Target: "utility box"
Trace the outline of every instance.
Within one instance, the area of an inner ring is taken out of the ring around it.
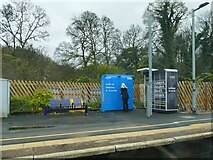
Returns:
[[[134,108],[133,101],[133,94],[134,80],[134,76],[132,75],[124,75],[110,74],[106,74],[101,76],[101,110],[102,112],[116,110],[123,110],[123,106],[121,94],[121,84],[124,82],[128,89],[129,98],[128,101],[128,109],[131,110]]]
[[[0,118],[7,117],[8,117],[8,116],[10,112],[10,81],[8,79],[4,79],[0,78]]]
[[[152,108],[153,110],[162,111],[178,111],[178,97],[177,93],[178,81],[178,71],[175,69],[163,69],[165,70],[152,69]],[[136,70],[139,72],[143,72],[144,74],[144,104],[146,108],[147,106],[147,87],[149,80],[149,68],[144,68]]]

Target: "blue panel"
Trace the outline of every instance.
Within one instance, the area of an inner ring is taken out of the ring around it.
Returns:
[[[102,75],[101,80],[102,93],[101,106],[101,111],[103,112],[111,110],[123,110],[122,100],[120,90],[122,82],[123,83],[125,83],[128,88],[128,93],[130,98],[128,99],[129,109],[133,109],[134,108],[133,103],[133,93],[134,79],[133,75],[124,75],[108,74],[104,74],[106,75]]]

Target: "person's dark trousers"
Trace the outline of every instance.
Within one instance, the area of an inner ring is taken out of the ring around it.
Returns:
[[[123,102],[123,110],[125,113],[126,109],[125,104]]]
[[[128,99],[123,99],[123,110],[126,112],[128,112]]]

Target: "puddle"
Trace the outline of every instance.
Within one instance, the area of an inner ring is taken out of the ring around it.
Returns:
[[[54,126],[14,126],[9,128],[10,131],[19,130],[33,129],[44,128],[50,128]]]

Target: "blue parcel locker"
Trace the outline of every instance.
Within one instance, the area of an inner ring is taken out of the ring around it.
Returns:
[[[123,83],[125,83],[128,88],[129,99],[128,102],[128,107],[130,110],[134,108],[133,103],[133,92],[134,80],[134,76],[132,75],[124,75],[110,74],[106,74],[101,76],[101,89],[102,87],[101,94],[101,111],[103,112],[113,110],[123,110],[123,106],[122,101],[120,90],[122,82]]]

